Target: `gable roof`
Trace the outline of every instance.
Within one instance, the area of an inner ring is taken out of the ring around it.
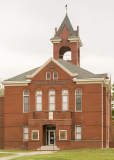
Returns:
[[[55,40],[60,39],[62,40],[62,37],[60,37],[60,34],[63,29],[64,26],[66,26],[67,30],[72,34],[67,38],[71,38],[69,39],[74,38],[78,38],[78,36],[76,36],[76,33],[78,32],[74,31],[74,30],[69,19],[67,13],[63,21],[58,30],[56,34],[52,39],[51,37],[51,40]]]
[[[35,76],[38,72],[42,70],[44,66],[45,67],[50,61],[53,61],[58,65],[65,71],[69,74],[73,75],[71,76],[76,76],[77,79],[92,78],[103,78],[107,77],[107,74],[95,74],[73,64],[69,62],[62,59],[54,60],[56,59],[50,58],[49,60],[44,63],[41,67],[38,67],[36,68],[21,74],[6,80],[4,81],[26,81],[31,75],[31,78]]]

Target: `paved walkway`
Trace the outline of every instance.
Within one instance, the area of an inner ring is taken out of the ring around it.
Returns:
[[[0,152],[1,153],[12,153],[17,154],[19,155],[14,155],[6,157],[4,157],[0,158],[0,160],[7,160],[20,157],[32,155],[39,154],[48,154],[56,152],[57,151],[35,151],[33,152],[27,152],[23,153],[9,152]]]

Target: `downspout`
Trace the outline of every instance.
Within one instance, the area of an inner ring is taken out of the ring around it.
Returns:
[[[102,149],[103,147],[103,82],[102,84]]]
[[[108,91],[108,149],[109,147],[109,89]]]

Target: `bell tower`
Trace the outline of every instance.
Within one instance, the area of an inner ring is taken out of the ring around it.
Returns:
[[[64,54],[68,51],[72,52],[71,53],[71,57],[69,61],[68,59],[68,61],[78,66],[80,66],[80,47],[84,46],[83,45],[80,39],[79,34],[79,26],[77,26],[77,30],[75,32],[72,26],[68,17],[67,12],[66,15],[61,25],[58,30],[58,32],[56,27],[55,29],[55,33],[54,37],[50,39],[53,44],[53,57],[55,60],[59,59],[63,59]]]

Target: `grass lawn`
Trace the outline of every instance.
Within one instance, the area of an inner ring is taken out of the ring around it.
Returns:
[[[54,160],[114,160],[114,149],[86,149],[82,150],[71,150],[61,151],[54,153],[50,154],[36,155],[23,157],[12,159],[13,160],[51,160],[49,159]]]

